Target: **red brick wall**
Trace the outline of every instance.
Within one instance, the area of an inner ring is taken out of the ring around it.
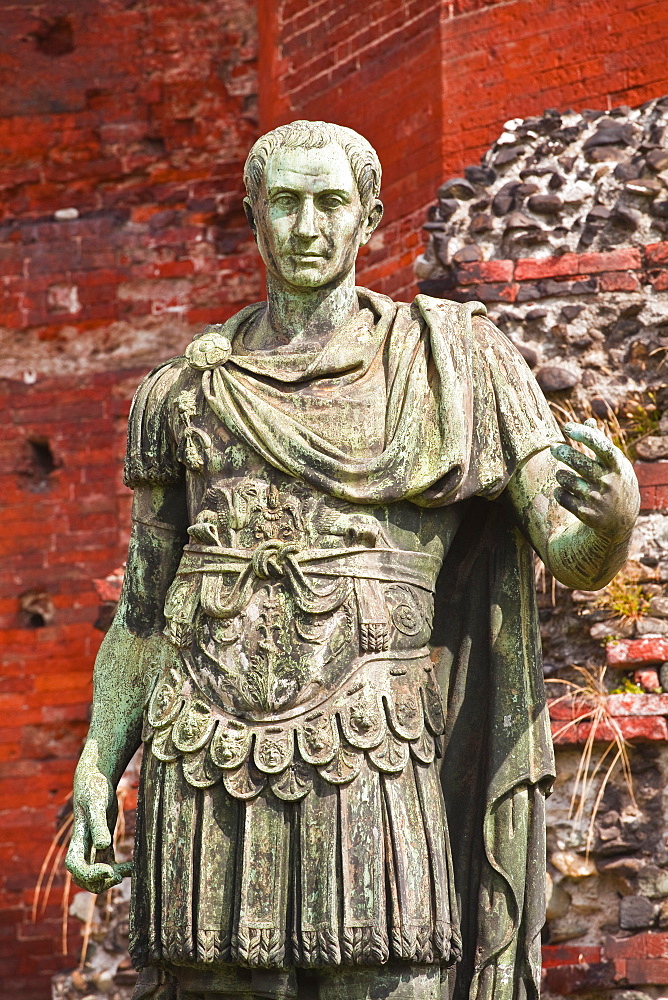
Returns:
[[[175,325],[183,328],[225,316],[260,292],[255,256],[241,207],[241,166],[256,132],[255,11],[245,0],[221,0],[197,5],[184,0],[148,0],[140,5],[114,0],[72,4],[73,14],[63,15],[64,5],[53,0],[39,6],[40,19],[26,6],[2,4],[0,42],[0,260],[3,277],[0,329],[30,331],[23,342],[52,354],[110,324],[122,324],[106,340],[120,339],[127,326],[170,336]],[[65,222],[54,213],[75,209],[79,217]]]
[[[261,49],[260,64],[260,126],[264,130],[298,118],[331,120],[359,131],[377,148],[383,168],[383,197],[387,212],[381,228],[361,257],[359,279],[375,289],[403,297],[415,295],[412,263],[416,255],[425,208],[441,179],[440,0],[370,0],[365,4],[350,0],[259,0]]]
[[[668,61],[656,56],[668,46],[668,7],[663,0],[493,0],[443,0],[442,13],[443,160],[444,175],[451,174],[476,161],[498,135],[504,122],[514,117],[528,117],[550,107],[606,110],[624,104],[633,106],[668,92]]]
[[[553,994],[599,996],[615,986],[624,991],[634,987],[663,986],[668,982],[668,934],[658,931],[647,931],[624,938],[608,937],[602,946],[583,946],[567,943],[543,947],[544,988]]]
[[[127,409],[138,380],[156,361],[177,352],[208,320],[222,319],[262,294],[257,257],[241,211],[243,159],[257,134],[256,11],[246,0],[212,0],[204,5],[181,0],[92,0],[86,3],[49,0],[38,7],[0,3],[0,392],[3,421],[0,449],[1,542],[0,592],[0,995],[47,1000],[52,971],[77,964],[80,922],[72,921],[69,957],[60,957],[62,874],[57,878],[45,916],[33,927],[29,918],[34,886],[55,828],[56,816],[67,795],[86,726],[92,664],[102,633],[94,627],[99,605],[92,580],[105,576],[124,559],[130,496],[119,481]],[[47,624],[40,628],[21,607],[22,594],[46,593]]]
[[[121,464],[129,397],[141,371],[121,377],[115,372],[44,380],[30,386],[9,380],[0,381],[0,407],[7,416],[0,445],[0,494],[3,499],[3,532],[0,541],[0,640],[2,648],[2,678],[0,682],[0,972],[4,996],[49,997],[48,977],[61,962],[70,967],[74,956],[62,960],[56,955],[61,935],[62,865],[44,918],[32,927],[28,917],[37,877],[55,829],[56,815],[69,794],[73,770],[85,734],[91,691],[91,664],[103,633],[93,627],[99,604],[92,578],[104,576],[123,558],[131,493],[121,485]],[[21,597],[30,592],[44,595],[33,606],[45,611],[43,619],[21,610]],[[53,463],[40,462],[29,441],[49,444]],[[76,920],[69,938],[74,950],[81,945]]]

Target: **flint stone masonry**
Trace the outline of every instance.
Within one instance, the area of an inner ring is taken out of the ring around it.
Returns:
[[[619,1000],[619,994],[612,992],[657,982],[655,961],[668,957],[668,936],[662,929],[662,910],[666,897],[666,856],[660,831],[665,819],[663,792],[667,762],[665,752],[656,744],[646,744],[642,755],[633,751],[631,759],[636,791],[635,807],[626,800],[619,776],[613,777],[605,795],[605,802],[594,823],[589,862],[584,861],[589,818],[579,826],[570,813],[572,783],[579,766],[580,749],[558,748],[558,780],[549,807],[548,834],[548,855],[552,880],[548,891],[567,898],[567,905],[554,909],[549,905],[543,957],[548,993],[560,995],[602,996]]]
[[[626,896],[620,901],[619,912],[619,919],[620,927],[624,930],[640,930],[650,927],[654,920],[656,913],[656,909],[653,903],[645,896]]]
[[[526,119],[514,119],[478,165],[464,171],[466,184],[441,185],[436,203],[428,210],[425,231],[428,245],[414,266],[420,289],[429,294],[486,302],[491,316],[531,362],[546,392],[570,392],[569,401],[576,409],[606,417],[635,393],[660,392],[666,380],[663,359],[668,347],[668,220],[654,209],[663,192],[668,199],[668,174],[650,154],[663,149],[668,141],[668,99],[660,98],[637,109],[616,108],[608,112],[549,112]],[[668,457],[668,428],[651,432],[638,447],[638,458]],[[655,488],[658,484],[641,482],[645,509],[663,506],[663,493]],[[499,151],[515,150],[514,159],[498,164]],[[539,196],[552,199],[550,214],[546,214]],[[632,226],[623,212],[638,214]],[[479,226],[481,210],[487,214],[484,228]]]
[[[471,180],[465,190],[450,181],[438,189],[438,202],[429,213],[430,246],[422,262],[424,279],[447,281],[453,275],[452,258],[463,248],[476,247],[483,261],[517,259],[515,278],[521,280],[639,268],[638,247],[658,242],[667,229],[661,206],[668,195],[667,176],[649,156],[665,143],[668,101],[659,98],[638,109],[618,108],[610,112],[547,112],[543,115],[509,122],[503,135],[482,158],[482,168],[466,168]],[[499,163],[498,152],[510,144],[516,154],[511,162]],[[479,224],[482,206],[492,206],[483,228]],[[610,267],[599,254],[612,252]]]
[[[638,890],[645,896],[650,899],[660,899],[668,897],[668,871],[656,867],[649,866],[638,872]]]

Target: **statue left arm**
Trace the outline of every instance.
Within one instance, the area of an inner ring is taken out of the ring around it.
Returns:
[[[626,561],[631,533],[638,514],[640,502],[638,485],[631,463],[595,424],[593,420],[583,424],[571,423],[564,426],[563,431],[570,439],[583,443],[595,454],[593,459],[565,443],[546,448],[533,455],[515,472],[506,489],[506,494],[527,536],[549,570],[563,584],[572,588],[596,590],[605,586]]]

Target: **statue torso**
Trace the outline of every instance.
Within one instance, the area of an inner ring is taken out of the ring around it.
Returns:
[[[169,634],[183,652],[205,697],[233,714],[256,719],[305,711],[331,693],[371,654],[414,655],[428,644],[433,618],[433,583],[458,524],[460,505],[430,511],[406,502],[377,506],[356,505],[324,495],[310,486],[279,472],[232,437],[213,415],[198,420],[197,453],[187,474],[189,541],[165,606]]]
[[[409,962],[451,962],[460,955],[451,857],[440,775],[445,719],[430,649],[435,581],[470,497],[497,497],[516,462],[552,438],[553,428],[500,334],[473,329],[463,307],[426,300],[418,311],[364,292],[379,321],[343,331],[338,347],[315,358],[277,363],[234,342],[244,317],[189,346],[184,357],[151,374],[140,389],[130,428],[126,481],[131,485],[181,483],[185,472],[189,530],[187,545],[165,603],[166,635],[146,644],[154,679],[145,714],[145,799],[156,798],[144,821],[146,850],[138,853],[137,952],[178,964],[239,961],[247,965],[383,964],[390,955]],[[511,746],[514,761],[527,657],[506,639],[499,642],[500,658],[517,659],[518,686],[506,685],[513,715],[495,695],[490,733]],[[471,600],[514,601],[516,550],[491,593],[484,568],[474,568]],[[485,693],[470,683],[474,707],[465,731],[475,735],[477,700],[486,713]],[[193,887],[189,896],[184,877],[170,882],[170,862],[175,859]],[[473,754],[461,769],[468,796],[469,768],[485,771]],[[490,615],[480,617],[482,648],[490,632]],[[488,535],[477,539],[485,557]]]
[[[186,469],[189,539],[177,577],[167,598],[168,635],[182,649],[201,692],[226,711],[251,718],[304,710],[335,690],[366,656],[387,652],[393,656],[423,650],[431,634],[434,583],[440,563],[459,522],[459,505],[431,511],[405,501],[373,506],[341,501],[281,472],[233,435],[205,401],[199,372],[187,370],[175,389],[169,412],[175,449]],[[311,432],[340,452],[373,460],[385,447],[386,373],[371,310],[363,309],[350,321],[333,360],[344,369],[328,371],[327,350],[299,355],[290,348],[252,352],[245,347],[243,326],[237,331],[235,358],[269,400],[279,424],[282,412],[299,415]],[[322,378],[301,378],[313,361],[321,367]],[[361,376],[354,371],[361,358],[364,368]]]
[[[191,783],[210,782],[212,760],[221,768],[228,792],[241,797],[256,787],[247,764],[249,752],[260,772],[290,775],[290,788],[277,794],[297,795],[295,768],[289,768],[297,742],[301,760],[317,766],[333,780],[349,779],[350,753],[377,755],[379,767],[402,768],[411,741],[415,752],[431,759],[444,723],[427,644],[432,630],[434,582],[460,519],[461,503],[430,511],[404,500],[384,505],[362,505],[340,500],[278,470],[232,435],[187,379],[171,406],[174,444],[186,469],[189,539],[165,604],[166,633],[178,653],[155,682],[147,719],[154,754],[170,760],[183,754]],[[315,402],[316,424],[351,449],[356,435],[367,454],[377,453],[383,446],[384,397],[381,377],[338,393],[331,407]]]

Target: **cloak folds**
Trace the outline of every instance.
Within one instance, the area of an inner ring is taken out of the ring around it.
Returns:
[[[545,845],[544,800],[554,775],[552,743],[545,697],[531,550],[501,503],[487,504],[474,500],[444,563],[437,586],[433,641],[440,684],[446,704],[446,747],[442,765],[442,785],[449,824],[463,944],[463,960],[451,972],[451,986],[455,1000],[508,1000],[538,996],[541,970],[540,934],[545,918]]]
[[[540,930],[544,917],[544,796],[553,775],[551,741],[543,689],[531,551],[499,497],[514,472],[528,456],[562,439],[545,400],[523,359],[487,319],[481,303],[459,304],[418,295],[412,307],[359,288],[360,306],[372,316],[367,329],[343,327],[323,349],[292,368],[271,352],[245,351],[242,335],[263,305],[249,306],[223,325],[201,335],[230,345],[230,352],[205,367],[178,358],[152,373],[138,391],[130,419],[126,476],[127,484],[177,482],[184,476],[178,449],[170,433],[170,413],[176,394],[196,387],[228,432],[275,468],[339,500],[368,505],[408,501],[434,508],[466,500],[470,506],[439,575],[433,642],[447,714],[446,748],[441,779],[449,820],[465,957],[448,971],[456,998],[509,1000],[537,993],[540,971]],[[360,408],[384,393],[384,425],[362,456],[345,409],[357,391]]]
[[[530,369],[512,345],[487,318],[483,303],[460,304],[418,294],[412,306],[360,288],[358,294],[362,311],[370,315],[369,329],[361,333],[346,323],[317,355],[287,359],[307,362],[297,378],[285,370],[287,360],[271,351],[245,351],[243,333],[266,304],[248,306],[222,325],[208,328],[194,343],[221,340],[231,349],[204,369],[178,357],[154,370],[139,387],[130,413],[125,471],[125,485],[178,483],[185,473],[174,440],[171,415],[178,392],[200,388],[210,407],[230,433],[275,468],[330,495],[355,504],[371,505],[410,500],[423,507],[437,507],[476,496],[490,499],[499,496],[515,469],[532,453],[563,439]],[[373,441],[360,435],[359,420],[373,423]],[[384,396],[384,425],[376,429],[373,417]]]

